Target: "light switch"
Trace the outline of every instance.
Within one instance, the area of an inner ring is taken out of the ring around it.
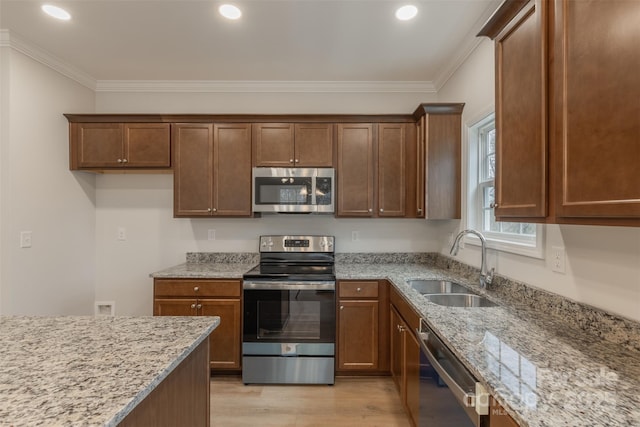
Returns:
[[[20,234],[20,247],[23,248],[30,248],[32,245],[32,232],[30,231],[22,231]]]

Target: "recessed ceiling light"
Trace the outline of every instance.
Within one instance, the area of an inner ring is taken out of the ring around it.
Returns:
[[[228,4],[224,4],[219,7],[219,11],[222,16],[228,19],[230,19],[235,20],[240,18],[242,14],[240,9],[237,7],[233,5]]]
[[[395,15],[397,19],[402,20],[409,20],[413,18],[417,15],[418,11],[417,7],[412,5],[406,5],[397,9]]]
[[[71,15],[65,10],[59,7],[51,5],[43,5],[42,10],[47,14],[57,19],[64,20],[69,20],[71,19]]]

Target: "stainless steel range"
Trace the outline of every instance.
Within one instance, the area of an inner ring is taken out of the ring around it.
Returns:
[[[243,326],[243,380],[244,384],[257,383],[334,384],[335,328],[335,295],[334,236],[260,236],[260,264],[243,276],[244,321]]]

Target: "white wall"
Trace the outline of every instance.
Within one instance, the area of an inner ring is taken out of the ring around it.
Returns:
[[[93,91],[74,82],[49,68],[10,48],[3,48],[2,98],[3,110],[1,141],[0,190],[2,205],[0,220],[2,265],[0,284],[2,298],[0,311],[4,314],[59,315],[61,314],[93,314],[95,263],[95,179],[92,175],[71,173],[68,168],[68,124],[62,113],[79,111],[91,112],[95,105],[95,95]],[[32,248],[19,248],[20,231],[32,231]]]
[[[640,227],[603,227],[597,226],[547,225],[545,251],[548,255],[552,246],[566,247],[566,274],[552,273],[549,261],[493,251],[489,251],[489,266],[496,266],[496,271],[500,274],[599,308],[636,320],[640,321]],[[442,102],[464,100],[466,104],[462,122],[468,127],[494,106],[494,57],[493,42],[485,39],[438,93],[438,99]],[[480,255],[477,247],[469,245],[458,254],[459,260],[479,267]],[[448,226],[451,232],[457,232],[462,225],[452,221]],[[466,138],[463,142],[463,171],[467,160]],[[448,253],[446,238],[442,248],[443,253]],[[468,182],[465,175],[462,183]]]
[[[184,262],[186,251],[223,252],[257,252],[257,239],[260,234],[301,233],[331,234],[336,236],[336,248],[338,252],[403,251],[409,252],[438,251],[441,238],[439,225],[420,220],[391,220],[336,219],[331,216],[267,216],[257,219],[174,219],[172,210],[173,196],[173,181],[171,175],[103,175],[96,178],[97,267],[96,296],[98,300],[116,301],[116,311],[118,315],[152,314],[152,280],[147,277],[149,273]],[[408,114],[413,112],[420,102],[435,102],[434,94],[385,93],[254,93],[127,93],[97,92],[97,112],[236,113],[319,113]],[[116,237],[118,227],[126,227],[127,241],[118,241]],[[216,241],[207,241],[207,229],[216,229]],[[351,241],[352,231],[358,231],[360,240],[356,242]]]

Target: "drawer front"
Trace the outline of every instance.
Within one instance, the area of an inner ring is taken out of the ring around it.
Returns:
[[[339,298],[377,298],[379,293],[378,285],[379,285],[377,281],[339,281]]]
[[[169,297],[232,297],[239,298],[241,294],[241,280],[217,279],[196,280],[192,279],[154,279],[154,297],[162,296]]]

